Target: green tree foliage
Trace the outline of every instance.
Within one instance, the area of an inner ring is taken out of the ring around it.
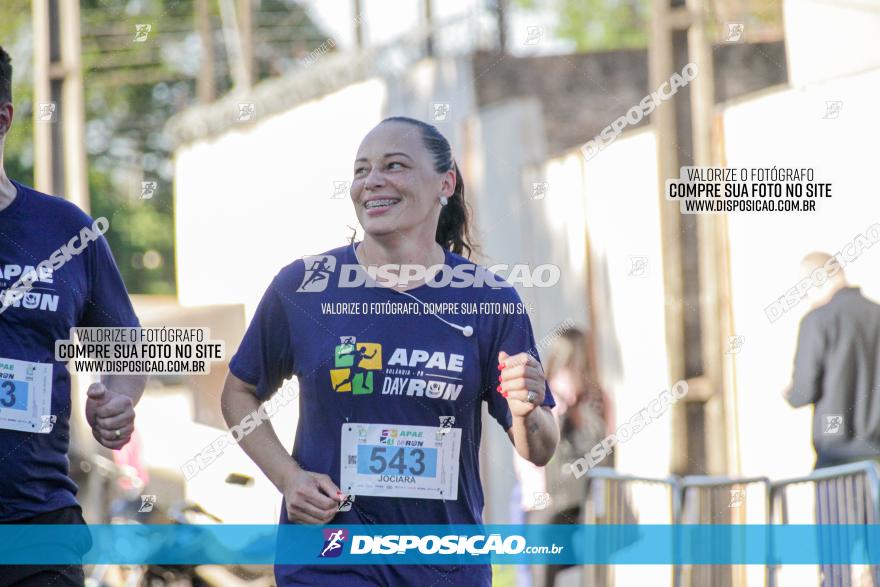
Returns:
[[[560,16],[555,34],[560,38],[573,41],[577,51],[583,52],[647,46],[648,40],[648,20],[649,0],[514,0],[517,7],[527,10],[550,9]]]
[[[163,131],[169,117],[194,105],[200,52],[199,36],[194,22],[194,0],[81,0],[81,39],[85,105],[87,165],[92,217],[106,216],[110,221],[110,229],[106,235],[130,293],[175,294],[172,146]],[[6,143],[5,165],[8,175],[33,185],[33,103],[31,2],[27,0],[5,0],[0,21],[0,42],[13,54],[15,122]],[[263,0],[254,2],[254,48],[257,80],[281,74],[298,64],[298,59],[327,38],[294,0]],[[218,2],[208,2],[216,66],[216,96],[222,96],[233,84],[221,34]],[[135,41],[137,24],[151,27],[144,42]],[[142,198],[142,182],[157,182],[151,198]]]
[[[4,167],[8,176],[21,181],[29,185],[33,185],[33,135],[32,114],[33,85],[31,75],[32,68],[30,62],[25,60],[30,57],[29,43],[30,35],[30,0],[4,0],[3,17],[0,17],[0,44],[12,56],[13,76],[12,90],[14,114],[12,127],[5,140]]]
[[[527,11],[538,10],[549,10],[560,15],[555,33],[559,38],[573,41],[577,50],[582,52],[628,48],[646,47],[649,41],[650,0],[513,0],[515,6]],[[724,42],[730,22],[744,24],[747,37],[757,40],[782,39],[782,2],[769,3],[762,0],[705,0],[706,19],[709,33],[716,43]]]

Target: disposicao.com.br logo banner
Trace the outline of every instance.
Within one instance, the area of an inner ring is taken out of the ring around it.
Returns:
[[[880,564],[880,525],[429,525],[175,525],[0,525],[0,564],[162,564],[166,565],[241,564],[599,564]]]

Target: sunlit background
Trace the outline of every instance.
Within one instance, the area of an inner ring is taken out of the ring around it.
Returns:
[[[791,410],[780,395],[791,375],[798,324],[809,305],[804,301],[772,323],[764,310],[799,281],[798,262],[810,250],[836,253],[880,220],[880,200],[876,193],[875,98],[880,87],[880,2],[695,0],[679,5],[658,0],[499,0],[405,1],[172,0],[54,2],[3,0],[0,42],[13,55],[15,120],[5,151],[8,176],[69,199],[111,223],[107,236],[144,325],[207,326],[232,356],[265,288],[280,268],[303,255],[318,253],[363,236],[347,194],[354,155],[363,136],[387,115],[406,115],[429,121],[448,137],[463,174],[485,263],[553,263],[561,268],[562,281],[553,288],[520,288],[538,341],[568,320],[589,331],[597,377],[613,401],[618,426],[681,378],[692,390],[676,407],[615,450],[616,471],[657,480],[671,474],[782,479],[811,473],[810,409]],[[150,483],[132,493],[157,495],[157,508],[193,502],[227,523],[275,523],[281,506],[277,491],[237,447],[188,482],[179,468],[226,429],[218,405],[226,364],[215,364],[209,377],[155,377],[138,407],[138,427]],[[812,212],[683,215],[663,197],[662,186],[683,165],[812,168],[834,191]],[[88,521],[109,522],[110,502],[121,497],[113,455],[96,445],[82,420],[75,425],[70,461]],[[513,451],[504,431],[487,418],[481,451],[487,523],[510,523]],[[580,148],[690,60],[701,66],[696,82],[587,161]],[[673,575],[670,568],[620,568],[600,579],[573,568],[558,583],[640,585]],[[880,247],[872,247],[844,269],[869,299],[880,300]],[[665,522],[670,499],[634,494],[631,506],[643,520]],[[767,496],[750,489],[734,522],[764,523]],[[291,448],[298,415],[294,401],[272,419],[279,436]],[[725,578],[725,585],[762,585],[765,571],[752,569]],[[789,503],[793,518],[812,515],[811,492]],[[814,584],[816,570],[789,569],[790,585]],[[495,568],[496,585],[516,585],[515,568]],[[39,104],[56,102],[58,119],[41,121]],[[90,376],[78,377],[80,404]]]

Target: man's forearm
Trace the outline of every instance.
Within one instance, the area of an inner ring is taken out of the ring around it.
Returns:
[[[147,380],[147,375],[106,374],[101,376],[101,381],[107,389],[113,392],[128,396],[131,400],[133,405],[137,405],[144,391]]]
[[[538,407],[524,417],[518,417],[514,416],[511,430],[513,443],[518,453],[524,458],[536,465],[543,466],[551,459],[558,443],[558,431],[554,417],[548,408]]]

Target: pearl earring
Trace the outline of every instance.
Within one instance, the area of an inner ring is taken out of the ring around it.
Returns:
[[[448,200],[447,197],[444,196],[440,198],[440,202],[442,206],[446,206],[448,204]]]

